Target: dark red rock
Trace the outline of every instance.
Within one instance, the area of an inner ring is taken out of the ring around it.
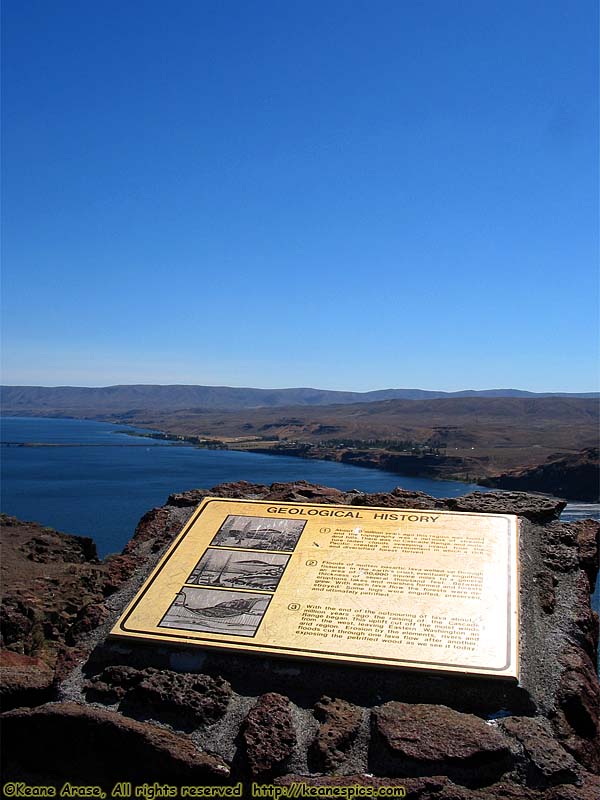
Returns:
[[[493,785],[477,790],[470,791],[464,795],[464,800],[542,800],[546,795],[534,789],[507,781],[502,781]],[[451,790],[446,790],[446,794],[442,794],[441,800],[455,800],[455,796],[452,794]],[[463,800],[463,796],[458,795],[456,800]]]
[[[478,786],[493,782],[512,766],[512,756],[507,742],[497,730],[477,716],[461,713],[442,705],[410,704],[392,701],[374,710],[372,714],[373,735],[370,760],[375,774],[415,776],[434,775],[447,775],[454,781],[465,785]]]
[[[264,499],[271,500],[278,500],[284,502],[297,502],[323,504],[329,504],[333,503],[344,504],[345,500],[345,493],[335,488],[319,486],[305,481],[299,481],[292,483],[273,483],[270,487],[268,494]]]
[[[107,616],[104,608],[106,571],[103,565],[98,563],[95,547],[88,538],[70,536],[34,523],[24,522],[2,515],[0,519],[2,543],[2,603],[0,613],[3,646],[12,651],[43,660],[51,669],[60,668],[64,661],[65,654],[84,634],[98,625]]]
[[[85,688],[90,699],[108,703],[120,702],[120,710],[133,716],[152,717],[172,722],[175,726],[191,723],[194,727],[213,723],[224,715],[232,694],[230,685],[221,678],[213,678],[207,675],[177,672],[152,668],[138,669],[127,666],[111,666],[104,669],[102,673],[88,681]]]
[[[98,562],[96,545],[90,537],[85,537],[62,534],[50,528],[40,528],[40,532],[30,538],[21,545],[21,551],[29,561],[46,564],[58,562],[79,564],[89,562]],[[19,520],[2,515],[1,525],[11,527],[17,527],[21,524]]]
[[[31,705],[43,703],[51,699],[54,680],[54,671],[41,659],[28,656],[4,649],[0,653],[0,698],[4,711],[22,705]]]
[[[550,572],[545,570],[535,575],[535,581],[540,605],[547,614],[551,614],[554,610],[556,605],[556,600],[555,589],[558,583],[557,578]]]
[[[572,620],[574,629],[574,636],[593,661],[597,659],[598,634],[597,615],[592,611],[589,599],[592,589],[585,571],[578,570],[572,589],[573,596],[572,605]]]
[[[594,520],[588,519],[576,522],[571,524],[576,533],[580,566],[587,574],[590,586],[594,587],[600,567],[600,523]]]
[[[571,525],[553,524],[546,527],[545,536],[541,544],[541,552],[544,562],[551,571],[559,573],[572,572],[580,568],[580,562],[578,548],[578,538],[575,530]]]
[[[238,498],[294,502],[335,503],[345,503],[345,493],[333,488],[321,486],[304,481],[285,483],[276,482],[268,486],[260,484],[253,484],[246,481],[239,481],[220,484],[209,490],[197,489],[170,495],[166,504],[177,507],[184,508],[198,505],[206,496],[225,498]]]
[[[445,508],[445,501],[432,498],[428,495],[418,491],[414,491],[404,490],[398,487],[391,492],[386,492],[366,494],[360,493],[353,497],[350,502],[353,505],[383,507],[391,507],[417,509],[426,509]]]
[[[346,758],[347,753],[358,733],[362,718],[362,711],[357,707],[343,700],[324,697],[315,705],[314,714],[321,723],[316,737],[310,748],[309,757],[318,771],[332,771],[341,765]]]
[[[104,588],[104,593],[107,597],[112,594],[120,588],[134,573],[136,566],[136,560],[133,556],[121,555],[110,555],[105,559],[104,564],[106,571],[106,578]]]
[[[543,795],[543,800],[597,800],[600,796],[600,777],[589,773],[585,773],[579,786],[572,786],[564,785],[549,789]]]
[[[229,768],[220,758],[199,751],[190,738],[150,724],[128,719],[115,712],[69,703],[57,703],[30,709],[19,709],[2,714],[5,767],[3,780],[13,780],[23,774],[37,776],[40,783],[61,779],[76,783],[112,787],[117,780],[138,783],[157,781],[174,784],[220,784],[229,778]]]
[[[536,523],[545,523],[558,519],[567,502],[556,498],[529,494],[522,492],[491,492],[487,493],[473,492],[462,497],[450,498],[445,501],[448,509],[463,512],[516,514]]]
[[[196,489],[170,495],[167,501],[167,505],[182,507],[197,506],[206,496],[228,498],[263,499],[267,496],[270,490],[268,486],[260,484],[255,484],[242,480],[242,481],[222,483],[209,490],[203,489]]]
[[[560,784],[572,784],[577,782],[582,771],[576,760],[559,745],[554,737],[552,729],[548,721],[542,718],[518,717],[509,717],[501,721],[501,728],[523,746],[528,762],[528,770],[527,781],[530,786],[543,787]]]
[[[261,696],[254,707],[249,711],[242,725],[242,733],[248,766],[252,775],[264,778],[282,768],[294,750],[296,739],[289,700],[285,697],[276,693],[268,693]]]
[[[122,554],[135,557],[136,565],[141,564],[149,556],[158,552],[169,543],[181,530],[189,518],[192,511],[188,508],[163,507],[151,509],[143,516],[137,526],[133,536],[124,549]]]
[[[78,612],[75,620],[65,633],[65,640],[66,644],[72,646],[76,644],[83,635],[88,633],[93,630],[107,620],[109,613],[103,602],[101,603],[92,603],[81,608]]]
[[[5,596],[4,596],[0,605],[0,625],[1,635],[0,642],[3,647],[10,647],[17,652],[32,651],[36,649],[36,641],[33,635],[35,623],[35,611],[18,597]],[[38,622],[40,633],[39,640],[43,640],[43,635]]]
[[[564,669],[561,675],[557,696],[558,708],[551,720],[561,743],[577,760],[593,773],[600,773],[600,689],[594,663],[588,655],[580,648],[569,646],[564,651],[561,659]]]
[[[98,675],[92,677],[84,683],[84,689],[89,700],[109,704],[120,702],[143,678],[143,671],[134,667],[125,665],[108,666]]]
[[[167,505],[182,508],[196,507],[204,498],[211,495],[210,490],[198,489],[170,494],[167,499]]]

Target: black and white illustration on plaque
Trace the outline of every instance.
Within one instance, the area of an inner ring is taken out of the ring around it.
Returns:
[[[192,631],[245,636],[253,636],[268,607],[272,595],[264,595],[184,586],[179,593],[158,626]]]
[[[193,570],[186,583],[208,585],[216,587],[255,589],[270,591],[275,591],[290,556],[271,553],[247,553],[216,549],[208,549]]]
[[[263,550],[293,551],[307,521],[274,519],[268,518],[237,515],[229,515],[224,522],[210,544],[211,546],[234,547]]]

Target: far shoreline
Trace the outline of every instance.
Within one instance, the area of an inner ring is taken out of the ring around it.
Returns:
[[[53,419],[103,423],[130,429],[120,431],[126,435],[169,442],[173,446],[255,453],[272,456],[284,456],[309,461],[325,461],[387,472],[406,478],[422,478],[439,482],[456,482],[476,485],[486,492],[495,489],[506,491],[524,491],[530,494],[547,496],[564,500],[569,503],[600,504],[600,497],[577,497],[569,493],[558,495],[549,490],[501,486],[501,476],[489,478],[462,472],[443,471],[449,457],[443,456],[401,455],[395,456],[386,453],[384,458],[368,454],[359,447],[347,447],[340,457],[330,449],[324,450],[313,444],[301,442],[287,444],[278,440],[263,439],[254,446],[251,440],[257,437],[229,437],[229,440],[179,433],[152,427],[138,426],[121,419],[117,420],[95,417],[83,417],[55,414],[44,416],[39,414],[27,415],[3,414],[0,419],[47,420]],[[2,446],[46,446],[44,443],[3,443]],[[86,444],[66,443],[62,445],[51,444],[47,446],[112,446]],[[409,471],[397,468],[401,459],[402,467],[414,467]]]

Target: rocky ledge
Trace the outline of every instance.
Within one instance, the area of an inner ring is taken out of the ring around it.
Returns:
[[[256,782],[316,786],[404,787],[408,798],[447,800],[498,798],[543,798],[547,800],[591,800],[600,796],[599,687],[595,669],[598,643],[598,618],[590,609],[589,594],[598,570],[599,525],[594,522],[560,523],[561,501],[519,493],[478,493],[446,500],[401,490],[370,495],[299,483],[262,486],[243,482],[172,495],[164,506],[146,513],[123,554],[98,562],[92,542],[7,518],[2,519],[3,565],[2,670],[4,779],[61,787],[65,781],[112,788],[116,781],[206,786]],[[116,642],[107,638],[110,627],[200,500],[205,496],[519,514],[521,519],[521,682],[491,680],[293,661]]]

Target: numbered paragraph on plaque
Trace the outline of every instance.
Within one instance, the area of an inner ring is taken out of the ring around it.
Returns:
[[[436,568],[405,566],[365,564],[347,564],[330,561],[323,561],[312,587],[312,591],[329,593],[336,592],[353,595],[388,597],[394,595],[454,598],[468,600],[477,600],[481,598],[483,583],[483,570],[451,570]]]
[[[482,534],[470,535],[459,533],[418,531],[412,530],[385,531],[365,529],[358,527],[353,529],[338,528],[333,533],[328,546],[332,549],[355,550],[408,553],[420,554],[425,553],[445,553],[453,555],[480,556],[485,553],[485,538]],[[422,515],[424,520],[428,519],[426,515]]]
[[[296,631],[296,635],[336,639],[430,647],[475,651],[480,637],[480,627],[478,621],[462,616],[446,616],[430,614],[402,613],[387,611],[376,611],[309,604],[304,610]]]

